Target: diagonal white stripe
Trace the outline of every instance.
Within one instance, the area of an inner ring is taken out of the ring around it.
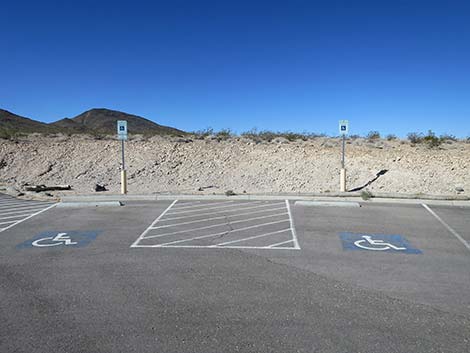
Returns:
[[[289,240],[282,242],[274,244],[272,244],[266,247],[269,248],[276,247],[280,245],[287,244],[287,243],[294,242],[294,239],[290,239],[292,240]]]
[[[271,204],[256,205],[258,206],[249,207],[237,208],[228,210],[220,211],[213,211],[211,212],[192,215],[183,216],[179,217],[174,217],[161,219],[160,222],[164,222],[172,220],[184,219],[202,216],[208,215],[221,214],[225,214],[236,211],[241,210],[246,210],[262,208],[276,206],[282,205],[285,203],[269,203]],[[270,210],[265,210],[268,211]]]
[[[228,222],[202,227],[194,228],[186,230],[179,231],[161,234],[148,236],[149,237],[145,237],[145,239],[162,237],[165,236],[184,233],[191,232],[198,230],[202,230],[207,229],[223,226],[227,226],[233,224],[246,222],[254,220],[269,218],[275,217],[278,216],[287,215],[287,213],[282,213],[280,214],[276,214],[268,216],[256,217],[237,221],[233,221],[229,223]]]
[[[214,209],[222,209],[239,206],[242,204],[238,203],[240,204],[233,204],[225,206],[208,207],[204,208],[199,208],[199,211],[204,211]],[[168,213],[171,215],[181,214],[192,213],[198,213],[195,211],[183,211],[179,212],[174,212]],[[258,202],[251,202],[254,203],[261,203],[257,201]]]
[[[227,204],[231,204],[235,202],[233,201],[223,201],[225,202],[220,202],[214,203],[210,202],[210,203],[199,204],[185,207],[181,206],[182,207],[178,206],[173,208],[172,212],[173,214],[176,210],[177,211],[185,209],[195,209],[202,208],[205,206],[213,206]]]
[[[222,246],[239,242],[243,242],[243,241],[255,239],[260,238],[271,235],[276,234],[282,233],[291,230],[290,228],[263,234],[235,240],[221,243],[214,245],[217,246]]]
[[[28,212],[33,212],[45,208],[44,206],[32,206],[30,207],[21,209],[21,210],[9,212],[0,212],[0,216],[13,214],[17,213]]]
[[[136,247],[139,242],[140,242],[149,231],[153,225],[157,223],[171,208],[179,200],[174,200],[151,224],[139,237],[130,247]]]
[[[191,224],[195,223],[208,221],[220,219],[225,219],[229,217],[234,218],[242,216],[268,212],[273,211],[283,210],[285,208],[281,207],[283,208],[278,208],[266,210],[256,211],[255,212],[243,213],[230,216],[222,216],[191,221],[187,222],[177,223],[166,225],[154,227],[152,227],[152,229],[156,229],[165,228],[176,226]]]
[[[12,227],[29,219],[46,211],[55,206],[57,205],[55,204],[54,204],[50,206],[33,214],[32,214],[25,218],[7,227],[2,229],[0,232],[2,232]]]
[[[428,205],[424,204],[421,205],[438,220],[443,226],[461,242],[470,252],[470,244],[464,239],[452,228],[437,215]]]
[[[289,220],[280,220],[282,221],[278,221],[261,224],[246,227],[237,229],[235,230],[228,231],[212,234],[196,237],[188,239],[184,239],[170,242],[161,244],[154,247],[159,247],[170,244],[174,244],[184,242],[201,239],[217,236],[227,234],[231,234],[235,232],[243,231],[244,230],[251,229],[268,225],[277,224],[285,222],[289,222]]]

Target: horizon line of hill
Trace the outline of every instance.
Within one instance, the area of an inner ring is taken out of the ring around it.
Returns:
[[[269,141],[278,137],[285,138],[290,141],[294,141],[298,139],[305,140],[320,137],[339,137],[337,136],[330,136],[324,133],[261,130],[253,129],[237,134],[230,129],[223,129],[216,131],[210,128],[192,132],[188,132],[172,127],[161,125],[143,117],[119,111],[103,108],[92,108],[72,118],[64,118],[51,123],[45,123],[29,118],[18,115],[0,108],[0,138],[7,138],[16,136],[20,134],[38,133],[45,134],[63,133],[68,135],[79,134],[102,135],[116,135],[116,125],[118,120],[127,120],[130,134],[155,135],[165,135],[182,137],[192,134],[202,137],[213,136],[223,139],[235,136],[242,136]],[[438,141],[459,141],[454,135],[446,134],[437,136],[429,129],[427,133],[411,132],[407,134],[407,139],[414,143],[432,141],[435,145]],[[370,131],[366,136],[355,135],[349,135],[349,138],[365,138],[372,141],[384,138],[390,141],[399,139],[395,134],[382,135],[377,131]],[[470,136],[461,140],[470,143]]]

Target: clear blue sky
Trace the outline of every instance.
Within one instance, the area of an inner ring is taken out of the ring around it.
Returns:
[[[187,130],[230,128],[238,132],[255,127],[261,129],[323,132],[336,135],[338,119],[350,119],[352,134],[363,134],[372,130],[404,136],[407,132],[433,130],[438,134],[449,133],[463,137],[470,134],[470,1],[380,1],[223,1],[131,1],[124,3],[116,1],[4,1],[1,6],[0,35],[0,107],[25,116],[48,122],[75,115],[94,107],[104,107],[141,115],[159,123]]]

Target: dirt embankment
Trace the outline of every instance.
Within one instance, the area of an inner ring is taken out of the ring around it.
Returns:
[[[130,193],[176,192],[205,193],[222,193],[230,189],[237,193],[325,193],[339,191],[340,141],[332,138],[318,138],[307,141],[289,142],[283,139],[260,143],[244,138],[233,138],[222,141],[209,138],[202,140],[188,140],[166,137],[155,137],[146,139],[137,136],[126,143],[126,160],[128,172]],[[470,196],[470,144],[459,142],[444,143],[438,148],[431,149],[424,145],[413,146],[407,141],[382,141],[369,142],[362,139],[348,141],[346,152],[347,178],[348,189],[354,189],[364,185],[374,178],[382,169],[387,171],[366,188],[372,192],[422,193],[448,195],[462,194]],[[30,136],[17,141],[0,140],[0,182],[11,185],[38,184],[72,184],[73,190],[67,193],[93,193],[95,184],[106,184],[110,192],[119,192],[120,142],[112,139],[97,140],[86,136],[68,137],[64,136],[52,137]]]

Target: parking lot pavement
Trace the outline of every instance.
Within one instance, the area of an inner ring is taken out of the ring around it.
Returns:
[[[434,206],[428,206],[428,208],[438,219],[438,221],[465,246],[470,250],[470,207],[456,207]]]
[[[253,249],[298,250],[299,246],[292,223],[289,203],[285,201],[272,202],[266,201],[242,202],[226,201],[213,201],[179,202],[175,200],[164,212],[157,217],[132,245],[132,247],[170,247],[193,248],[226,248]]]
[[[278,256],[274,261],[291,265],[348,283],[383,292],[393,297],[412,301],[459,313],[470,314],[470,251],[445,227],[421,205],[395,205],[363,204],[361,208],[349,208],[293,206],[294,220],[302,251],[300,255],[292,258]],[[470,226],[470,208],[433,208],[463,237],[468,237]],[[406,245],[395,242],[397,246],[402,246],[409,250],[370,250],[358,248],[354,243],[380,249],[382,245],[369,245],[363,235],[386,242],[397,238],[405,240]]]
[[[214,240],[203,247],[130,247],[153,225],[166,225],[157,220],[173,202],[128,202],[124,207],[70,208],[53,208],[0,233],[0,352],[176,352],[180,353],[217,352],[438,352],[467,353],[470,349],[470,314],[467,306],[469,253],[424,207],[369,205],[353,209],[319,208],[271,203],[265,208],[277,211],[291,210],[293,223],[285,221],[296,231],[300,249],[266,249],[270,242],[257,243],[255,248],[218,248],[220,240]],[[217,212],[228,206],[202,203],[202,213]],[[181,217],[192,205],[184,201],[170,218]],[[385,250],[357,250],[347,247],[357,242],[366,247],[377,247]],[[230,222],[243,219],[249,215],[230,214]],[[438,211],[457,231],[459,225]],[[257,207],[265,204],[243,203],[243,207]],[[178,230],[187,230],[187,223],[178,225]],[[466,229],[468,220],[460,220],[460,225]],[[284,222],[285,214],[272,217]],[[193,222],[194,217],[177,221]],[[361,236],[372,235],[369,242]]]
[[[0,233],[15,226],[20,223],[37,215],[47,210],[56,204],[52,202],[48,202],[24,200],[17,199],[0,193]]]

